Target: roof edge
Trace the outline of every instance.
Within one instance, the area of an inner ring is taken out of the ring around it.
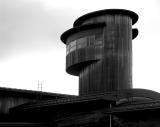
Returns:
[[[66,31],[62,34],[60,38],[63,43],[66,44],[66,41],[69,36],[74,33],[76,33],[80,31],[91,29],[97,28],[105,26],[105,23],[96,23],[94,24],[89,24],[81,26],[78,26],[70,29]]]
[[[88,19],[92,17],[94,17],[106,14],[110,14],[114,15],[117,14],[121,14],[126,15],[132,18],[132,25],[136,23],[139,17],[138,16],[135,12],[129,10],[123,9],[105,9],[103,10],[102,10],[91,12],[80,17],[75,21],[73,26],[76,27],[80,25],[81,25],[81,23]]]

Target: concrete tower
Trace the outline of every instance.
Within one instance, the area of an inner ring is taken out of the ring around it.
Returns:
[[[79,18],[75,21],[72,29],[70,29],[62,34],[61,39],[66,45],[66,70],[69,74],[79,76],[79,95],[82,96],[91,95],[99,93],[111,92],[119,90],[128,89],[132,88],[132,41],[138,34],[138,29],[132,29],[132,25],[138,20],[138,15],[135,13],[127,10],[117,9],[109,9],[90,13],[83,16]]]

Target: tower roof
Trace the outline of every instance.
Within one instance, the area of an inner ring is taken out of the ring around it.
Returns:
[[[138,15],[135,13],[131,11],[123,9],[104,9],[106,10],[101,10],[89,13],[84,15],[80,17],[75,21],[73,26],[75,27],[78,26],[83,22],[88,19],[92,17],[100,16],[106,14],[113,15],[117,14],[122,15],[126,15],[132,18],[132,25],[136,23],[138,19]]]

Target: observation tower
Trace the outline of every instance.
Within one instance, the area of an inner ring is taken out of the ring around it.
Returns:
[[[73,27],[62,34],[61,39],[66,46],[66,72],[72,75],[79,76],[79,96],[93,95],[93,94],[109,92],[126,89],[132,89],[132,39],[136,38],[138,34],[138,29],[132,29],[132,25],[136,23],[138,19],[138,15],[131,11],[120,9],[106,9],[108,10],[103,10],[90,13],[82,16],[75,21]]]

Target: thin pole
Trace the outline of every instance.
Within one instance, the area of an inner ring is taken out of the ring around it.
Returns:
[[[109,116],[110,122],[110,127],[112,127],[112,120],[111,122],[112,118],[111,112]],[[110,108],[111,110],[112,106],[110,103]]]
[[[37,89],[39,92],[39,79],[38,81],[38,85]]]
[[[41,82],[41,92],[42,90],[42,80]]]

